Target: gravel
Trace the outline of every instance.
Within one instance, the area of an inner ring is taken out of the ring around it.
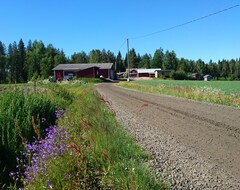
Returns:
[[[240,189],[239,172],[239,164],[240,159],[239,155],[240,139],[239,128],[240,118],[240,110],[228,107],[211,105],[172,97],[160,96],[128,90],[109,84],[101,84],[96,86],[101,95],[111,103],[111,108],[116,114],[117,119],[128,133],[133,136],[138,144],[151,154],[150,167],[156,175],[157,180],[169,183],[171,189]]]

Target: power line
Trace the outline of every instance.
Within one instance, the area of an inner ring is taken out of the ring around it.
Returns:
[[[125,39],[121,46],[118,48],[117,52],[121,51],[120,50],[124,45],[127,41],[127,39]]]
[[[145,38],[156,34],[168,31],[176,28],[181,27],[185,25],[192,24],[190,23],[196,22],[200,20],[206,19],[207,18],[221,13],[224,12],[228,11],[235,8],[239,6],[239,4],[219,11],[209,14],[205,16],[203,16],[193,20],[180,24],[176,25],[172,27],[167,28],[162,30],[151,33],[136,37],[132,38],[128,38],[133,40],[138,39]]]

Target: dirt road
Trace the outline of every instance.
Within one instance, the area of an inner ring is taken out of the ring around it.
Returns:
[[[151,165],[158,177],[169,181],[172,189],[240,189],[240,110],[225,106],[207,104],[173,97],[144,93],[115,86],[114,84],[99,84],[96,89],[108,100],[112,102],[111,107],[115,111],[119,121],[129,133],[135,137],[137,141],[143,148],[151,153],[152,157]]]

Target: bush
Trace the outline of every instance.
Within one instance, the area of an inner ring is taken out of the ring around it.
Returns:
[[[170,77],[174,79],[175,80],[187,80],[188,78],[187,74],[183,71],[174,71],[170,73]]]

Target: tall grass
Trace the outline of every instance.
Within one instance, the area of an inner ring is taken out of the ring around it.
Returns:
[[[50,184],[55,189],[142,189],[167,189],[166,185],[160,185],[154,178],[148,169],[147,162],[149,155],[144,152],[140,147],[136,145],[133,139],[126,135],[122,127],[116,121],[114,113],[106,106],[106,102],[95,90],[93,86],[84,86],[82,87],[73,87],[69,90],[74,96],[73,102],[66,110],[65,116],[58,121],[58,126],[64,127],[70,135],[68,142],[68,147],[63,155],[47,161],[47,170],[44,175],[35,175],[34,180],[30,183],[25,184],[25,188],[32,189],[40,189]]]
[[[39,130],[42,136],[44,136],[43,132],[46,127],[55,123],[56,118],[55,116],[55,112],[58,108],[63,106],[63,98],[59,98],[53,99],[51,95],[47,91],[41,92],[36,92],[32,91],[27,88],[27,90],[23,88],[6,88],[0,94],[0,153],[0,186],[10,183],[9,172],[16,170],[16,160],[15,158],[20,156],[20,152],[24,150],[24,143],[33,141],[33,136],[36,136],[35,130]],[[58,100],[62,100],[59,103]],[[33,124],[35,127],[34,129]]]
[[[152,85],[152,83],[147,82],[142,84],[138,82],[133,82],[129,83],[125,82],[118,84],[123,87],[139,90],[144,92],[157,93],[167,95],[175,96],[189,99],[206,102],[217,104],[227,105],[229,106],[240,107],[240,95],[238,94],[228,94],[217,88],[207,87],[203,86],[197,87],[193,87],[184,85],[180,86],[170,85]],[[171,82],[170,80],[169,83]]]

